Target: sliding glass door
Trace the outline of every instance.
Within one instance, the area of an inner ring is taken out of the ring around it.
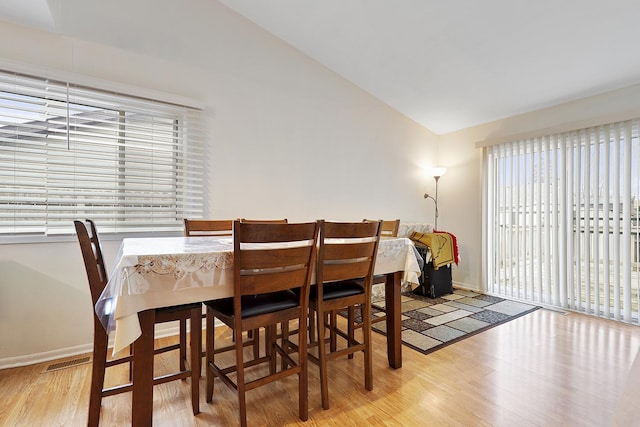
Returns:
[[[491,293],[638,324],[638,310],[640,235],[639,221],[640,205],[640,144],[638,119],[486,147],[484,153],[484,202],[485,288]]]

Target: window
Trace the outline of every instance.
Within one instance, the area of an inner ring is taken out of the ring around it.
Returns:
[[[51,235],[72,233],[74,219],[92,218],[97,222],[102,233],[182,230],[182,217],[202,215],[202,151],[200,139],[200,110],[193,108],[20,74],[0,71],[0,236],[31,235]]]
[[[486,262],[486,286],[490,292],[617,320],[638,324],[640,277],[640,120],[632,120],[514,142],[485,148],[483,170],[485,181],[484,237]]]

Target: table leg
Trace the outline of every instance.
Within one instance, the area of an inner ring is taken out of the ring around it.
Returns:
[[[155,310],[151,309],[139,312],[139,319],[142,335],[133,343],[133,374],[132,407],[132,426],[152,426],[153,402],[153,374]]]
[[[402,353],[401,330],[401,288],[402,272],[386,273],[385,288],[385,305],[386,317],[387,343],[388,361],[390,366],[396,369],[402,367]]]

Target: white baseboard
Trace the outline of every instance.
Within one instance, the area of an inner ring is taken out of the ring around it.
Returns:
[[[0,359],[0,369],[5,369],[30,365],[36,364],[83,354],[92,352],[92,344],[84,344],[81,345],[32,354],[21,356],[12,357]]]
[[[80,345],[37,353],[0,359],[0,369],[5,369],[25,366],[76,356],[82,354],[91,353],[93,350],[93,343],[89,343]],[[179,331],[177,326],[162,328],[158,328],[155,334],[156,338],[161,338],[178,335]],[[112,344],[112,340],[110,340],[110,347]]]
[[[482,293],[482,291],[478,285],[472,285],[460,282],[452,282],[455,287],[471,291]]]

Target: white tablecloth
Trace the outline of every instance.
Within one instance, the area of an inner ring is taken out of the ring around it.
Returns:
[[[233,243],[230,237],[197,237],[148,238],[127,238],[122,242],[111,277],[96,306],[96,311],[107,331],[115,331],[114,353],[118,352],[133,342],[141,334],[138,312],[150,309],[229,297],[233,296]],[[381,238],[375,266],[375,274],[385,274],[400,271],[404,272],[403,282],[417,283],[420,270],[412,242],[406,238]]]

